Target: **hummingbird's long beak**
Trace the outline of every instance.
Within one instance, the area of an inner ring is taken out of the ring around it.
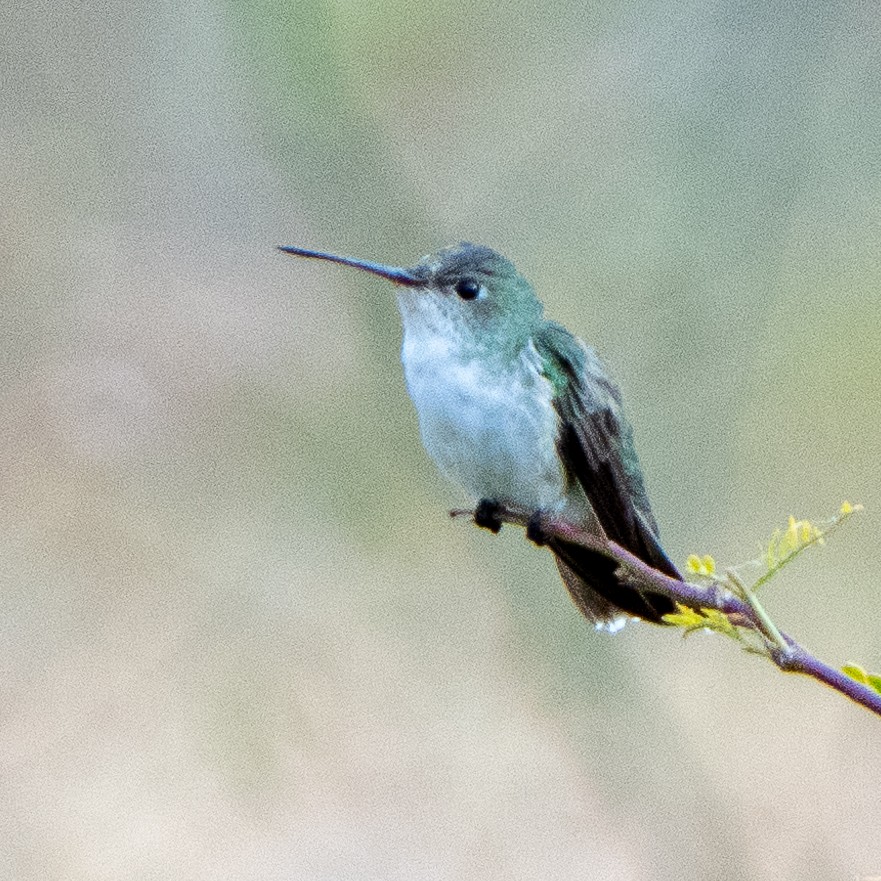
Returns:
[[[384,278],[398,285],[411,286],[417,286],[424,284],[424,280],[420,278],[410,270],[360,259],[336,255],[329,253],[289,246],[278,246],[278,250],[295,256],[325,260],[363,270]]]

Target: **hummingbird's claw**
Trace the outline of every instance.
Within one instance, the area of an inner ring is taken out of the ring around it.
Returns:
[[[502,526],[503,522],[500,516],[501,505],[494,500],[488,499],[481,499],[478,503],[474,511],[473,519],[475,524],[494,533],[498,533]]]
[[[539,546],[544,546],[548,540],[548,534],[545,528],[543,515],[540,510],[534,512],[529,519],[526,526],[526,537],[535,544]]]

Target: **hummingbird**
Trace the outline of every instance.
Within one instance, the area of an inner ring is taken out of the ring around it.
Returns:
[[[287,254],[337,263],[379,276],[395,286],[403,325],[402,362],[407,389],[415,407],[423,445],[444,476],[464,490],[475,504],[474,521],[496,533],[502,527],[499,511],[505,505],[532,512],[526,535],[551,549],[563,581],[579,610],[599,629],[615,632],[631,617],[661,624],[663,616],[676,610],[671,598],[625,584],[616,573],[618,563],[596,551],[541,533],[542,516],[553,515],[622,546],[653,567],[676,579],[682,577],[661,546],[634,443],[632,429],[623,411],[620,392],[594,350],[557,323],[548,320],[532,286],[507,258],[488,247],[464,242],[423,257],[414,267],[406,268],[292,246],[278,247]]]

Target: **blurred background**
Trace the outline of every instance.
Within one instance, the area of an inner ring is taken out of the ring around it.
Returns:
[[[610,2],[226,2],[13,4],[3,15],[0,385],[0,707],[0,875],[12,879],[842,879],[881,874],[879,720],[820,685],[788,676],[710,635],[690,638],[638,623],[612,638],[592,631],[568,599],[549,557],[510,528],[495,538],[445,514],[465,500],[440,480],[423,451],[399,366],[400,326],[392,291],[374,278],[277,254],[276,244],[297,244],[403,264],[464,238],[506,253],[535,284],[550,314],[597,347],[622,386],[663,539],[673,559],[710,552],[723,564],[748,560],[789,513],[822,520],[848,498],[867,509],[822,551],[810,553],[767,591],[773,617],[827,661],[881,668],[878,604],[881,317],[881,23],[875,3]]]

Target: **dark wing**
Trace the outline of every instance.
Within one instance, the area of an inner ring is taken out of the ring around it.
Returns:
[[[677,579],[681,576],[660,545],[657,527],[650,507],[633,441],[632,430],[623,413],[619,391],[610,380],[597,356],[559,325],[547,321],[533,339],[545,367],[545,374],[555,387],[554,401],[560,420],[558,449],[570,480],[580,484],[606,536],[660,571]],[[609,565],[568,546],[559,556],[605,599],[627,612],[654,621],[675,609],[672,601],[660,595],[637,591],[616,581],[609,585]]]

